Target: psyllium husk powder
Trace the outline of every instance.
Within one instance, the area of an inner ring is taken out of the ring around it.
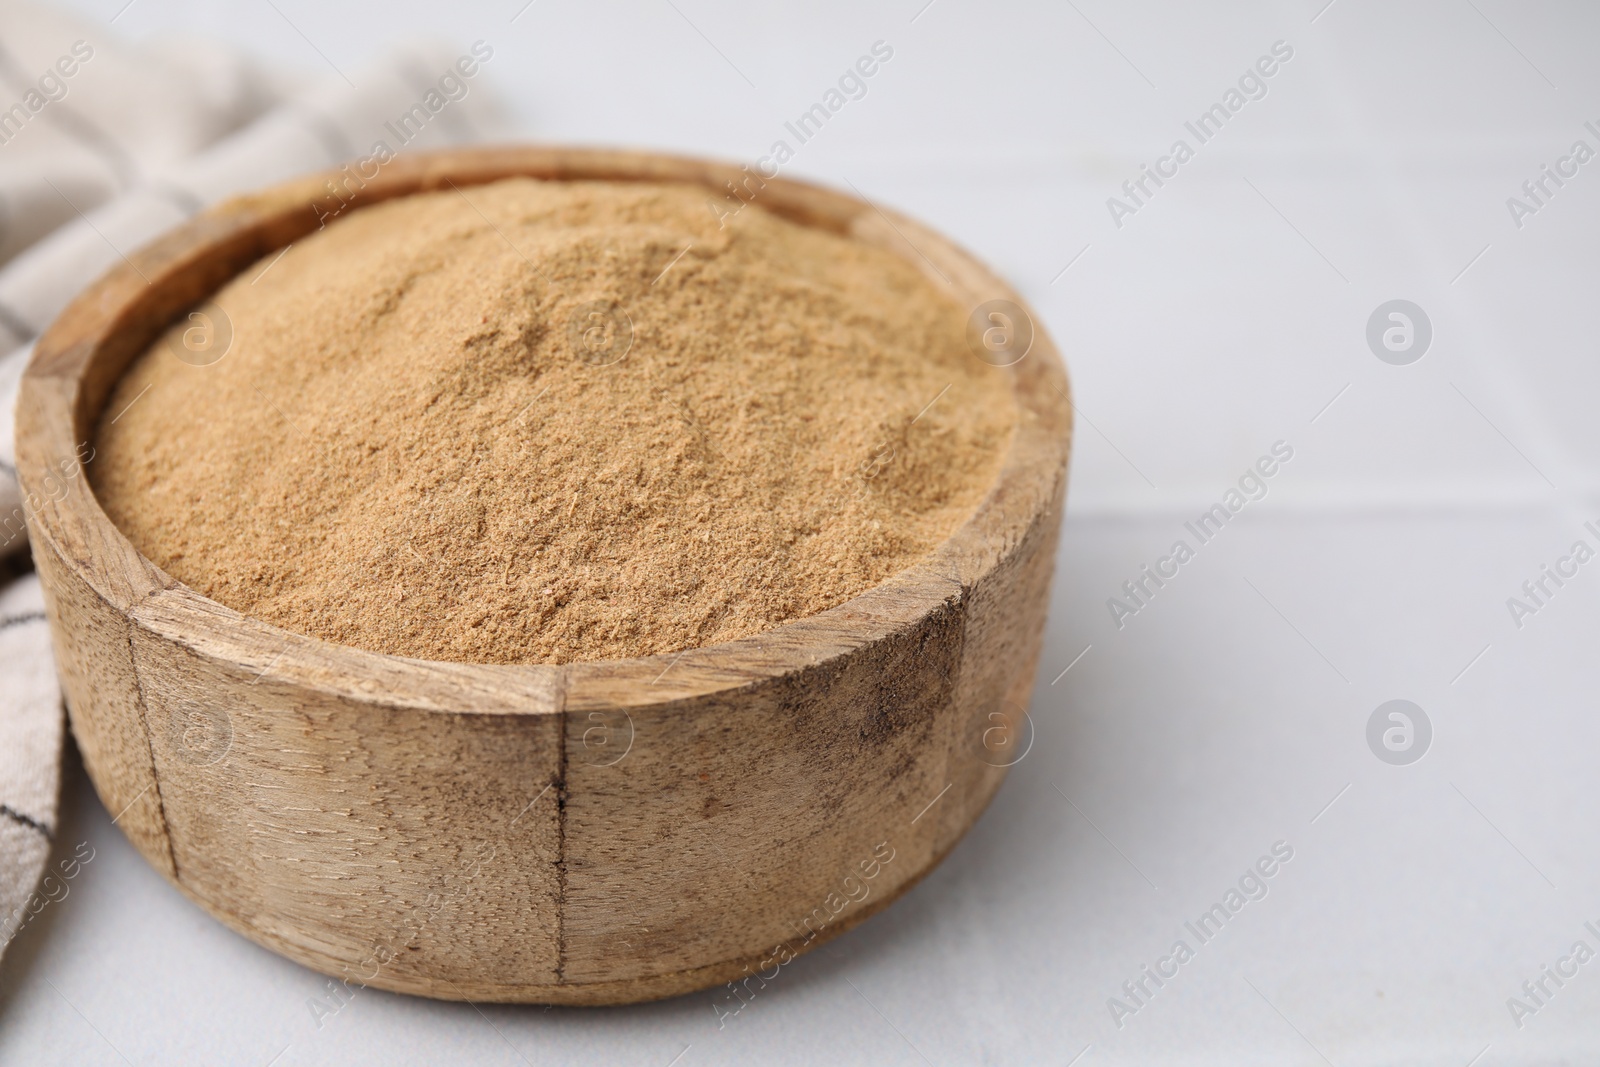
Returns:
[[[719,222],[699,189],[674,184],[513,181],[407,197],[352,212],[248,270],[216,294],[206,328],[228,331],[225,354],[214,362],[181,358],[183,321],[133,363],[109,399],[97,433],[94,483],[107,513],[141,551],[182,583],[249,616],[345,645],[419,658],[483,663],[562,662],[651,655],[747,636],[837,605],[921,559],[970,515],[994,481],[1016,417],[1006,376],[966,348],[966,311],[903,259],[872,246],[784,220],[754,205]]]

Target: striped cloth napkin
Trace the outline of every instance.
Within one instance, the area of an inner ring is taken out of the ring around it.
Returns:
[[[455,64],[469,49],[426,43],[396,49],[366,68],[321,78],[280,73],[214,43],[129,44],[113,28],[15,0],[0,0],[0,558],[26,547],[15,473],[13,434],[17,386],[36,338],[83,287],[135,249],[214,201],[371,154],[375,140],[407,152],[504,134],[500,104],[483,80],[484,45],[474,51],[476,76],[461,79]],[[15,557],[0,564],[0,953],[49,897],[37,890],[54,842],[71,861],[71,842],[55,842],[64,718],[37,578]],[[424,100],[450,74],[448,102],[401,148],[386,126]]]

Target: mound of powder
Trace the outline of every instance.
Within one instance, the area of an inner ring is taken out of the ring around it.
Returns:
[[[897,256],[748,207],[720,226],[701,189],[673,185],[519,180],[409,197],[353,212],[245,272],[214,297],[233,333],[226,355],[209,366],[178,358],[180,324],[135,361],[116,388],[98,427],[93,479],[106,512],[144,554],[186,585],[245,614],[348,646],[421,658],[484,663],[553,662],[643,656],[747,636],[839,604],[919,560],[969,516],[994,480],[1015,419],[1006,376],[967,351],[963,309]]]

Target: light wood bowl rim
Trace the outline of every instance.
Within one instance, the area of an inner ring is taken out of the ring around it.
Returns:
[[[790,178],[768,178],[756,202],[781,215],[858,237],[861,224],[888,223],[893,249],[939,282],[915,257],[951,275],[950,292],[1013,301],[1031,317],[1035,340],[1026,358],[1006,370],[1019,416],[998,477],[975,511],[923,560],[833,608],[736,640],[632,659],[506,665],[424,660],[364,650],[299,633],[243,615],[174,580],[135,548],[102,510],[85,473],[59,502],[26,510],[30,538],[46,538],[93,591],[146,628],[213,660],[271,674],[273,682],[335,696],[453,714],[558,714],[587,707],[645,707],[737,690],[815,666],[882,639],[960,597],[1021,538],[1048,495],[1039,470],[1065,467],[1073,423],[1069,387],[1061,359],[1038,316],[1018,293],[969,253],[911,218],[846,193]],[[115,380],[160,331],[141,323],[157,304],[169,323],[254,263],[317,227],[311,203],[327,196],[324,183],[340,172],[330,171],[222,202],[133,253],[83,291],[40,339],[21,383],[16,461],[25,499],[41,488],[49,468],[80,442],[90,442]],[[719,193],[724,182],[748,176],[738,165],[651,152],[512,145],[408,155],[387,164],[351,201],[356,208],[408,193],[468,188],[507,177],[692,182]],[[58,523],[74,523],[102,553],[68,554]],[[137,576],[128,582],[115,577],[110,557],[118,557]],[[189,273],[198,268],[212,277],[198,288]],[[221,260],[237,266],[218,275]]]

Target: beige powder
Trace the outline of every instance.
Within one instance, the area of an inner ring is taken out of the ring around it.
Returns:
[[[244,273],[215,297],[234,328],[231,349],[208,367],[179,361],[164,338],[135,362],[113,393],[98,433],[94,483],[107,512],[139,549],[179,580],[230,607],[287,628],[355,647],[422,658],[494,663],[555,662],[650,655],[746,636],[837,605],[917,561],[969,516],[995,478],[1014,418],[1007,377],[965,349],[965,310],[894,255],[748,207],[720,229],[702,190],[670,185],[516,181],[401,199],[354,212]]]

